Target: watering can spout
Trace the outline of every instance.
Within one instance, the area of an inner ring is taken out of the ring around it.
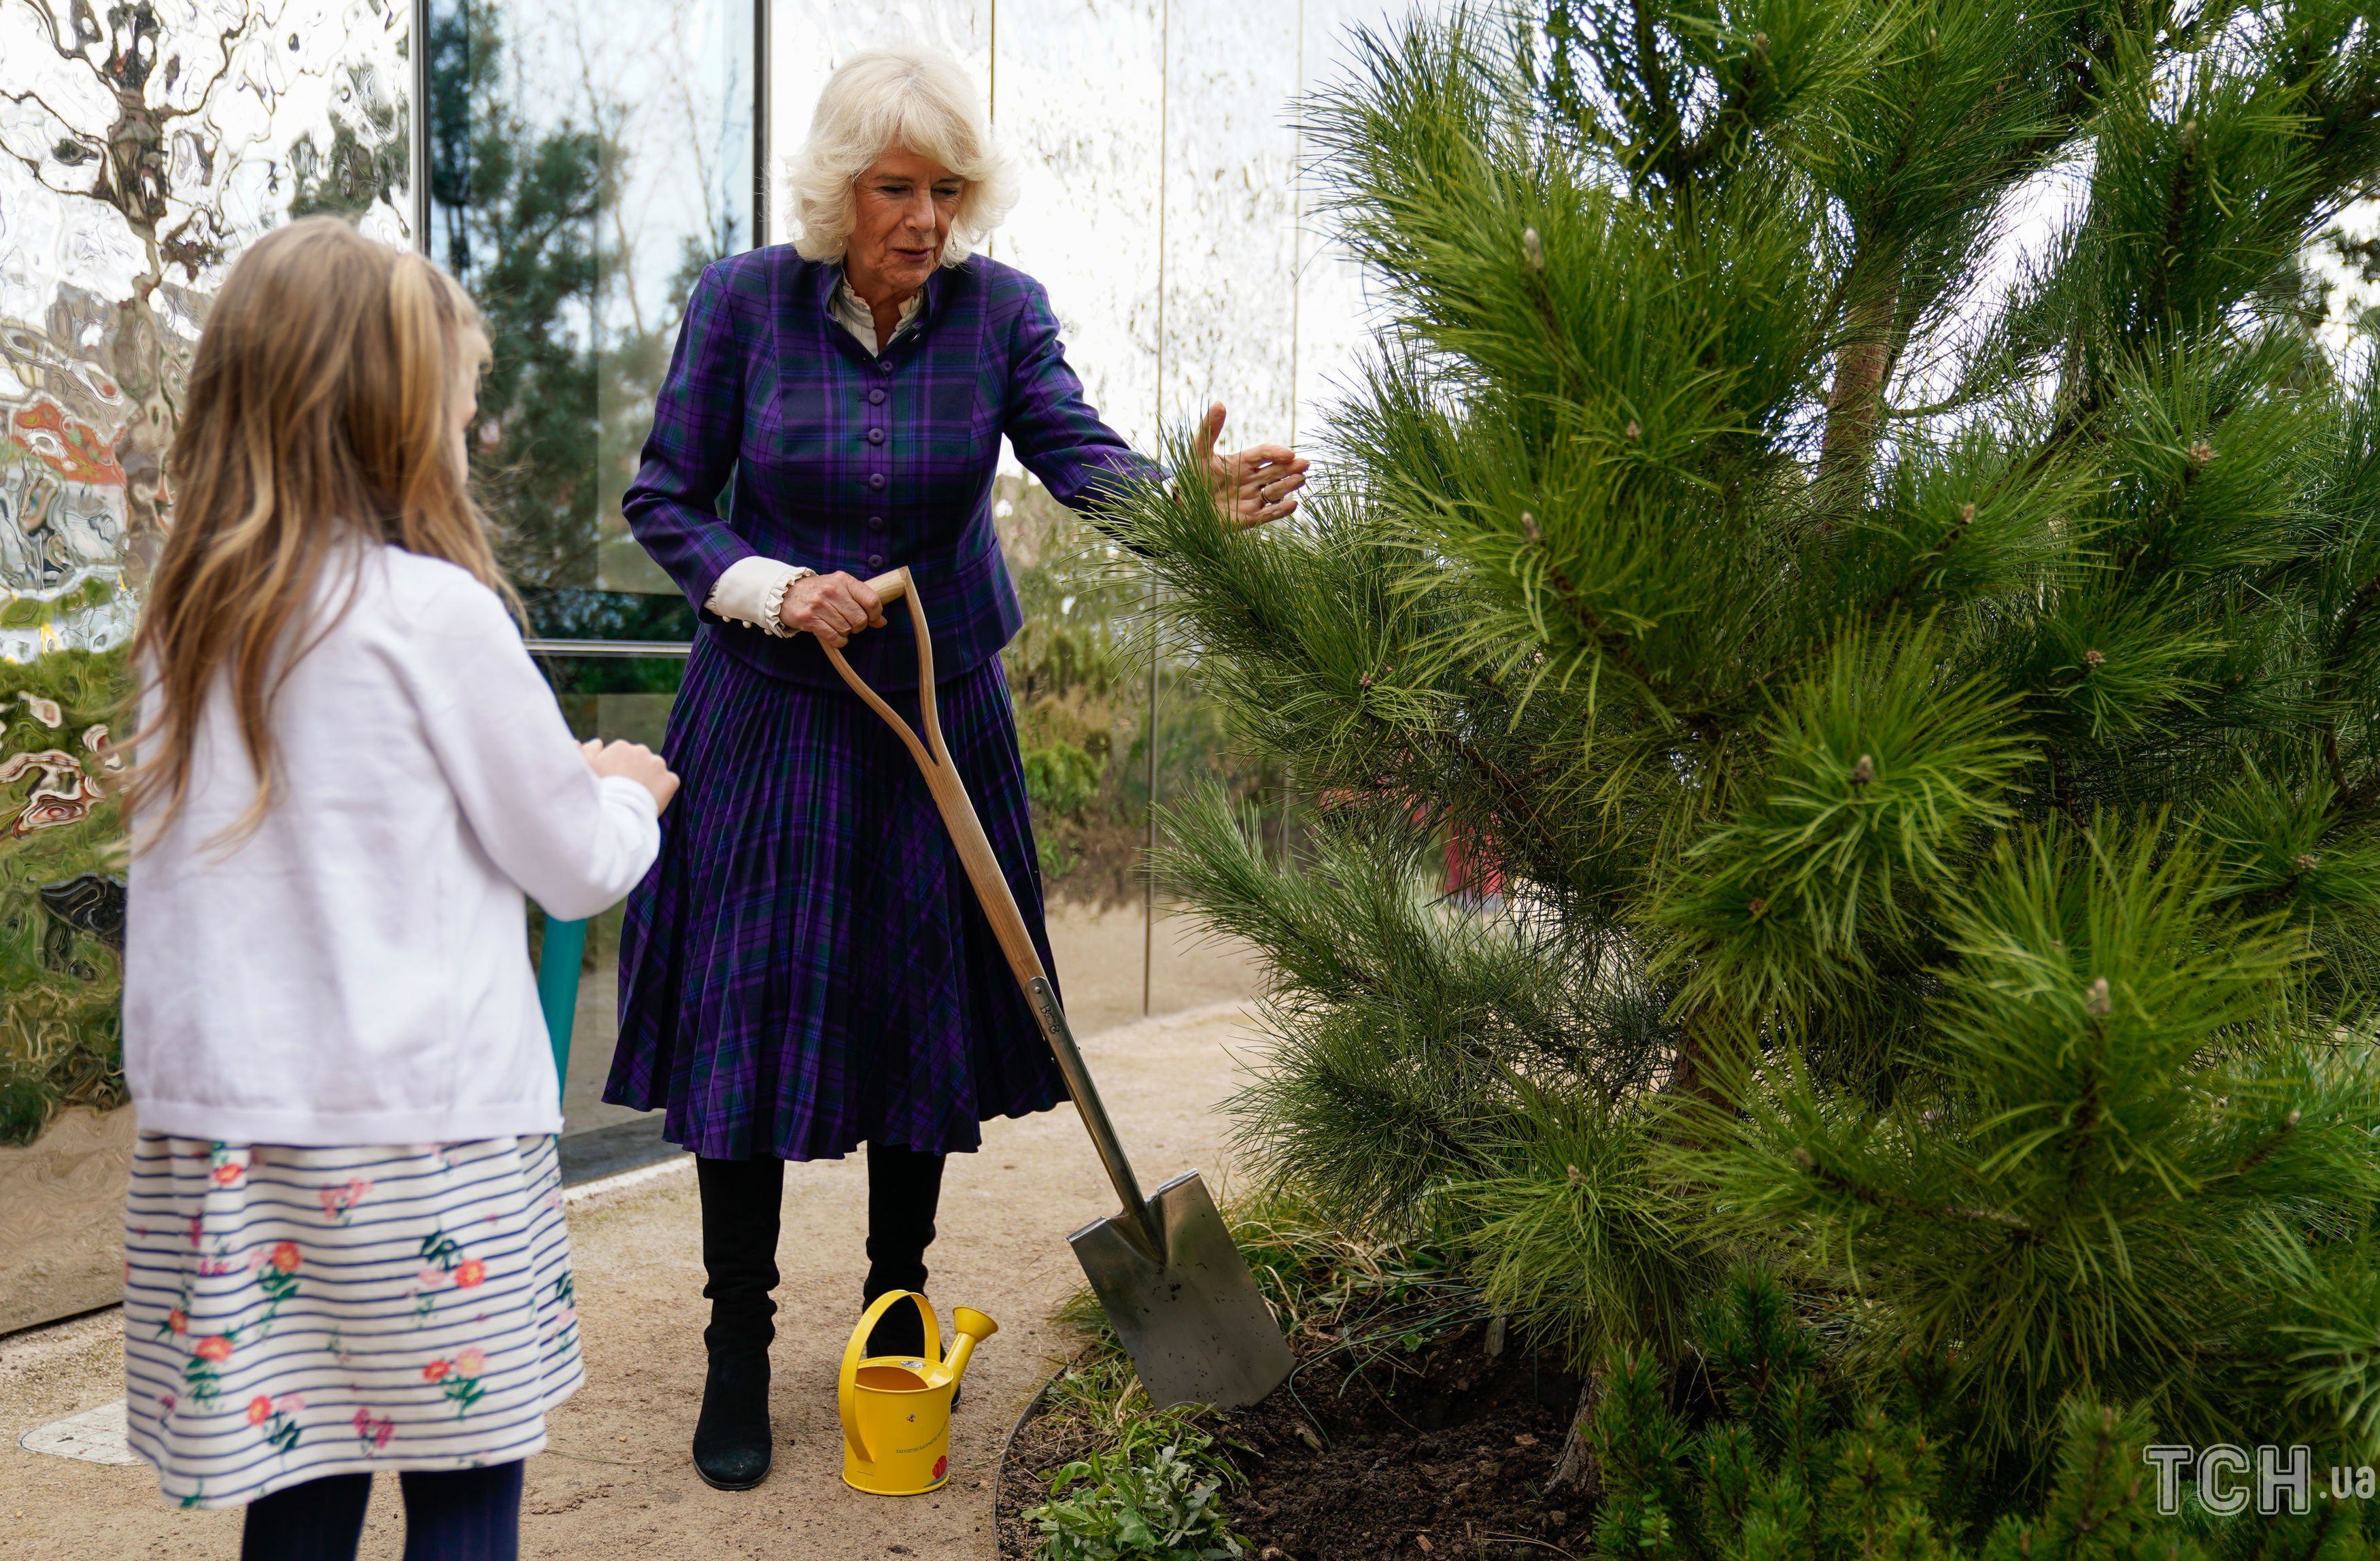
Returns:
[[[977,1345],[998,1332],[998,1324],[987,1315],[962,1305],[953,1310],[953,1328],[958,1336],[940,1370],[934,1373],[932,1380],[938,1386],[946,1384],[954,1384],[962,1378]]]

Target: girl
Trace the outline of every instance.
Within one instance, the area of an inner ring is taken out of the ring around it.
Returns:
[[[582,1380],[555,1152],[559,1091],[525,946],[524,892],[558,918],[586,917],[624,896],[651,863],[675,777],[641,746],[576,744],[523,645],[468,484],[463,442],[487,345],[466,296],[428,262],[315,217],[265,237],[237,263],[207,318],[170,467],[176,506],[134,649],[142,698],[124,996],[126,1067],[141,1123],[128,1200],[126,1322],[130,1440],[184,1506],[246,1506],[244,1557],[353,1557],[373,1469],[401,1472],[409,1560],[515,1556],[524,1458],[544,1445],[544,1416]]]

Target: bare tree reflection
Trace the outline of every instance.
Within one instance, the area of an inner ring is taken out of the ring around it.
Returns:
[[[208,187],[223,147],[203,117],[221,90],[236,81],[237,46],[261,18],[241,11],[201,41],[208,57],[158,56],[164,30],[152,0],[109,6],[103,19],[88,0],[70,0],[63,18],[52,0],[13,0],[32,13],[57,60],[102,87],[114,114],[102,124],[78,123],[66,94],[72,81],[43,82],[3,94],[18,107],[37,107],[54,135],[34,150],[18,145],[27,125],[0,143],[45,189],[106,205],[120,214],[146,262],[128,295],[115,301],[103,345],[108,362],[133,409],[115,441],[132,540],[152,536],[168,505],[162,479],[162,457],[177,421],[184,355],[159,324],[155,296],[175,265],[191,285],[223,256],[225,236],[222,212],[210,201],[188,202],[176,221],[173,177],[175,140]],[[151,101],[152,79],[158,80],[160,101]]]
[[[88,359],[107,372],[111,416],[93,409],[93,431],[121,479],[121,545],[135,567],[170,513],[162,461],[177,423],[186,364],[205,296],[196,290],[236,245],[239,235],[276,221],[285,167],[267,152],[273,108],[289,101],[302,69],[274,52],[291,8],[218,1],[191,18],[163,19],[153,0],[118,0],[102,9],[86,0],[0,0],[47,56],[24,61],[0,96],[13,110],[0,125],[0,151],[59,201],[104,208],[122,220],[103,247],[130,255],[130,283],[101,304],[99,319],[52,319],[49,360],[36,364],[38,386],[63,402],[75,398],[58,357]],[[311,127],[301,129],[288,154],[289,194],[318,208],[359,212],[380,200],[391,206],[407,179],[405,108],[369,62],[348,61],[332,112],[330,147],[318,150]],[[255,186],[256,210],[239,218],[230,209],[240,176]],[[70,316],[89,293],[67,276],[58,293]]]

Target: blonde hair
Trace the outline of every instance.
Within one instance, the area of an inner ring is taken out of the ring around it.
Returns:
[[[959,63],[946,53],[920,46],[899,46],[858,54],[836,69],[818,100],[807,141],[790,162],[787,185],[797,232],[795,248],[806,260],[841,260],[855,225],[855,182],[883,153],[899,147],[941,164],[965,183],[942,258],[944,264],[958,264],[996,227],[1014,202],[1014,177],[1009,160],[995,143],[973,81]]]
[[[187,411],[166,460],[176,515],[152,577],[132,656],[151,708],[129,791],[130,806],[150,838],[179,810],[189,789],[194,744],[207,697],[222,678],[257,783],[254,801],[222,838],[234,841],[253,832],[275,799],[273,706],[292,665],[338,620],[336,611],[314,621],[312,608],[327,567],[357,543],[388,543],[455,564],[512,601],[451,444],[460,370],[488,355],[477,311],[457,285],[424,258],[371,241],[335,217],[300,219],[257,240],[236,264],[208,312],[188,384]]]

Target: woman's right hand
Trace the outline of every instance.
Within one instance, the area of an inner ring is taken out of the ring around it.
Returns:
[[[863,628],[882,628],[886,622],[880,599],[862,582],[844,571],[832,574],[808,576],[792,583],[785,591],[779,615],[781,623],[788,628],[815,635],[829,647],[840,648]]]
[[[653,795],[658,811],[665,811],[680,787],[679,777],[668,768],[662,757],[639,743],[617,740],[607,743],[591,739],[582,744],[582,751],[591,770],[599,776],[620,775],[637,782]]]

